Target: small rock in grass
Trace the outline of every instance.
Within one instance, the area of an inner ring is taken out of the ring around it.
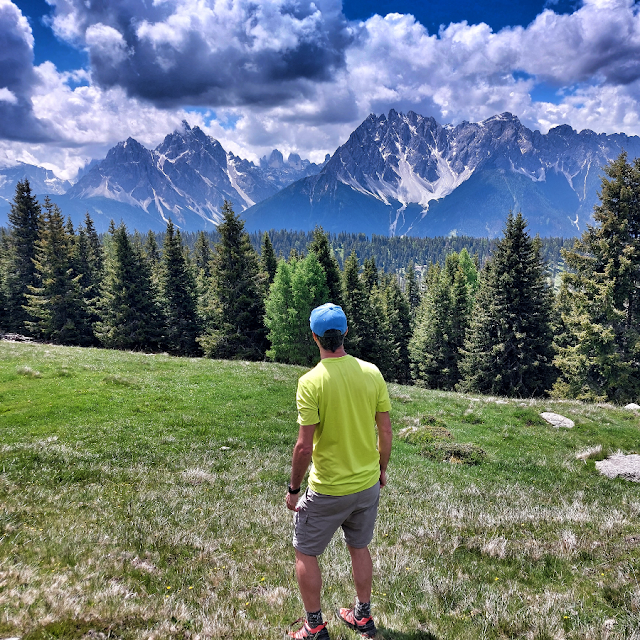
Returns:
[[[231,447],[227,446],[221,446],[220,449],[222,451],[227,451],[231,449]]]
[[[625,455],[621,451],[603,460],[595,463],[596,468],[604,475],[610,478],[619,477],[623,479],[635,482],[640,482],[640,455],[636,454]]]
[[[563,427],[564,428],[572,428],[576,425],[573,421],[559,414],[551,412],[542,412],[540,415],[542,418],[553,426],[557,428]]]
[[[639,405],[635,403],[630,403],[624,406],[625,409],[634,410],[638,410],[640,409],[640,405]]]

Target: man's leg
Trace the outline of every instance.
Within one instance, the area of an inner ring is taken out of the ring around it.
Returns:
[[[351,556],[353,576],[357,595],[359,601],[365,603],[370,602],[371,598],[373,565],[368,547],[360,548],[355,548],[347,545]]]
[[[315,612],[321,609],[320,599],[322,583],[322,579],[317,557],[306,555],[296,550],[296,574],[305,610],[308,612]]]

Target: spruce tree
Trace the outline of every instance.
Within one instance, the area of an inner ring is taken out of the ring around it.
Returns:
[[[99,306],[101,320],[95,325],[94,330],[101,343],[108,348],[140,350],[157,350],[162,342],[162,314],[157,302],[149,265],[139,248],[129,238],[123,222],[119,227],[112,226],[112,236],[108,246],[108,255]]]
[[[9,237],[4,228],[0,228],[0,333],[2,333],[7,329],[8,323],[7,297],[6,290],[6,283],[8,266],[9,252]]]
[[[388,381],[393,381],[403,385],[411,380],[409,350],[409,342],[412,334],[410,309],[408,301],[402,292],[396,277],[385,278],[384,287],[380,290],[382,295],[383,320],[381,333],[378,335],[378,339],[386,343],[384,347],[387,351],[387,357],[388,363],[383,374]]]
[[[371,360],[374,349],[375,336],[373,332],[373,311],[370,304],[369,295],[359,275],[359,263],[356,253],[352,252],[345,264],[343,275],[343,307],[347,318],[348,328],[348,333],[345,339],[345,348],[353,356],[367,360]]]
[[[278,263],[268,232],[265,232],[262,240],[261,255],[260,260],[263,272],[268,276],[268,284],[270,285],[274,280],[276,274]]]
[[[519,212],[515,217],[509,213],[503,238],[498,242],[491,258],[482,272],[467,341],[465,345],[461,367],[464,374],[462,388],[474,391],[508,396],[525,397],[542,395],[550,389],[554,378],[551,320],[552,316],[552,294],[546,279],[546,269],[540,254],[539,243],[534,242],[526,232],[526,222]]]
[[[38,286],[35,263],[36,253],[36,243],[38,239],[42,222],[41,208],[35,196],[32,192],[28,179],[17,183],[14,199],[8,216],[10,237],[5,284],[6,292],[6,304],[7,328],[11,331],[23,333],[27,330],[26,323],[28,316],[25,306],[28,302],[29,287]]]
[[[379,283],[379,275],[375,260],[373,257],[364,259],[363,270],[361,277],[363,285],[366,291],[370,294]]]
[[[594,208],[595,225],[587,229],[571,250],[562,251],[568,270],[563,274],[558,306],[563,330],[556,340],[557,354],[556,363],[562,374],[554,387],[554,394],[589,400],[607,400],[617,402],[637,401],[640,396],[640,160],[636,159],[630,165],[624,152],[606,167],[600,194],[600,204]]]
[[[342,278],[337,260],[334,255],[329,240],[329,235],[323,231],[322,227],[316,226],[313,232],[313,237],[308,246],[308,250],[314,252],[326,275],[326,281],[329,292],[329,300],[335,304],[342,306]]]
[[[45,215],[40,227],[40,234],[36,244],[36,257],[34,261],[37,285],[29,287],[26,310],[30,319],[26,321],[26,325],[32,335],[60,344],[77,345],[89,345],[93,343],[93,336],[89,322],[89,316],[83,295],[81,283],[82,274],[76,274],[74,267],[74,238],[72,225],[65,225],[59,208],[46,197],[44,203]]]
[[[164,239],[160,270],[160,297],[165,325],[164,334],[164,344],[169,352],[178,355],[195,355],[201,352],[196,341],[199,332],[199,326],[196,305],[196,283],[184,253],[180,233],[169,219]]]
[[[218,228],[220,240],[215,246],[212,261],[212,274],[207,311],[208,330],[199,340],[206,355],[212,357],[234,359],[261,359],[266,349],[266,330],[263,323],[264,313],[264,278],[260,270],[258,257],[244,228],[244,223],[233,211],[231,203],[225,201],[222,208],[223,221]]]
[[[419,285],[416,276],[414,261],[411,261],[408,266],[405,273],[405,293],[409,305],[412,322],[415,318],[416,313],[421,301],[421,295]]]

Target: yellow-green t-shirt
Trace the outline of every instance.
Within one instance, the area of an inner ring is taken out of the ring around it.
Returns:
[[[312,459],[313,463],[308,483],[312,490],[321,494],[338,496],[352,494],[369,488],[375,485],[380,475],[379,459],[375,427],[375,413],[390,411],[390,402],[385,381],[375,365],[347,355],[336,358],[325,358],[314,368],[299,379],[296,398],[299,425],[317,425],[314,434]]]

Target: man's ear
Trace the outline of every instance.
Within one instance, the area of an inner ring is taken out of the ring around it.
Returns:
[[[346,336],[348,332],[348,326],[343,335]]]

